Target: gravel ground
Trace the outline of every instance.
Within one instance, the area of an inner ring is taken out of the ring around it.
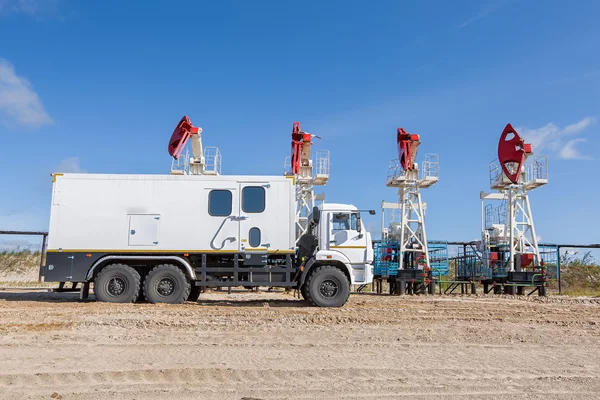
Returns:
[[[204,293],[198,302],[181,305],[119,304],[77,301],[77,294],[16,290],[0,290],[0,399],[161,399],[382,399],[387,398],[484,399],[596,399],[600,397],[600,298],[477,296],[397,296],[352,295],[345,307],[337,309],[316,309],[286,293]]]

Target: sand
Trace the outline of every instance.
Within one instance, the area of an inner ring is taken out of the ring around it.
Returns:
[[[140,399],[392,399],[399,398],[440,399],[596,399],[600,397],[600,298],[477,296],[382,296],[353,294],[345,307],[337,309],[320,309],[282,293],[223,293],[203,294],[198,302],[181,305],[117,304],[78,301],[77,294],[14,290],[0,291],[0,399]]]

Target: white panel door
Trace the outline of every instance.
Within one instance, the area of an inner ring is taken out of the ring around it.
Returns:
[[[239,212],[240,217],[239,234],[240,240],[239,251],[262,251],[269,250],[272,245],[273,234],[277,234],[276,229],[277,224],[284,224],[288,222],[282,218],[278,221],[277,210],[277,200],[273,194],[274,187],[265,182],[240,182],[239,186],[240,190]]]
[[[129,237],[128,242],[129,246],[156,246],[159,242],[159,229],[160,215],[156,214],[129,214]]]
[[[208,248],[202,248],[202,250],[229,252],[237,252],[239,245],[239,199],[238,186],[236,182],[214,182],[205,190],[208,201],[208,210],[198,210],[202,213],[208,213],[208,217],[202,221],[202,226],[197,227],[201,237],[208,241]]]

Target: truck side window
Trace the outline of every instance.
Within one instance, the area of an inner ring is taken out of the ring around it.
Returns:
[[[259,247],[261,243],[261,232],[259,228],[255,227],[254,227],[250,229],[249,234],[249,243],[251,247]]]
[[[217,189],[209,191],[209,196],[208,207],[209,215],[214,216],[229,216],[232,211],[232,195],[231,191],[227,190],[215,190]]]
[[[266,196],[264,187],[259,186],[247,186],[242,189],[242,211],[249,213],[262,213],[265,209],[266,203],[265,198]]]
[[[336,231],[337,230],[350,230],[350,226],[349,215],[344,213],[335,213],[334,215],[333,213],[332,226],[332,230]]]
[[[351,229],[354,230],[358,230],[358,214],[354,213],[352,213],[351,216]]]

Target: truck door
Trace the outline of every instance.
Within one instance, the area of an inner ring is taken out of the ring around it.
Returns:
[[[239,205],[239,213],[240,217],[239,230],[239,251],[267,251],[271,246],[272,235],[277,233],[277,225],[283,222],[277,220],[277,215],[273,214],[276,199],[271,198],[269,194],[272,189],[269,184],[262,182],[239,182],[239,189],[240,196]]]
[[[367,247],[366,246],[367,235],[358,232],[358,225],[360,222],[357,212],[342,211],[338,212],[328,212],[329,238],[329,249],[344,253],[348,258],[352,264],[365,264]]]
[[[239,217],[238,210],[239,196],[237,184],[233,182],[215,182],[207,189],[208,209],[209,218],[206,219],[206,225],[199,228],[204,232],[208,232],[210,250],[228,252],[237,252],[239,244]]]

